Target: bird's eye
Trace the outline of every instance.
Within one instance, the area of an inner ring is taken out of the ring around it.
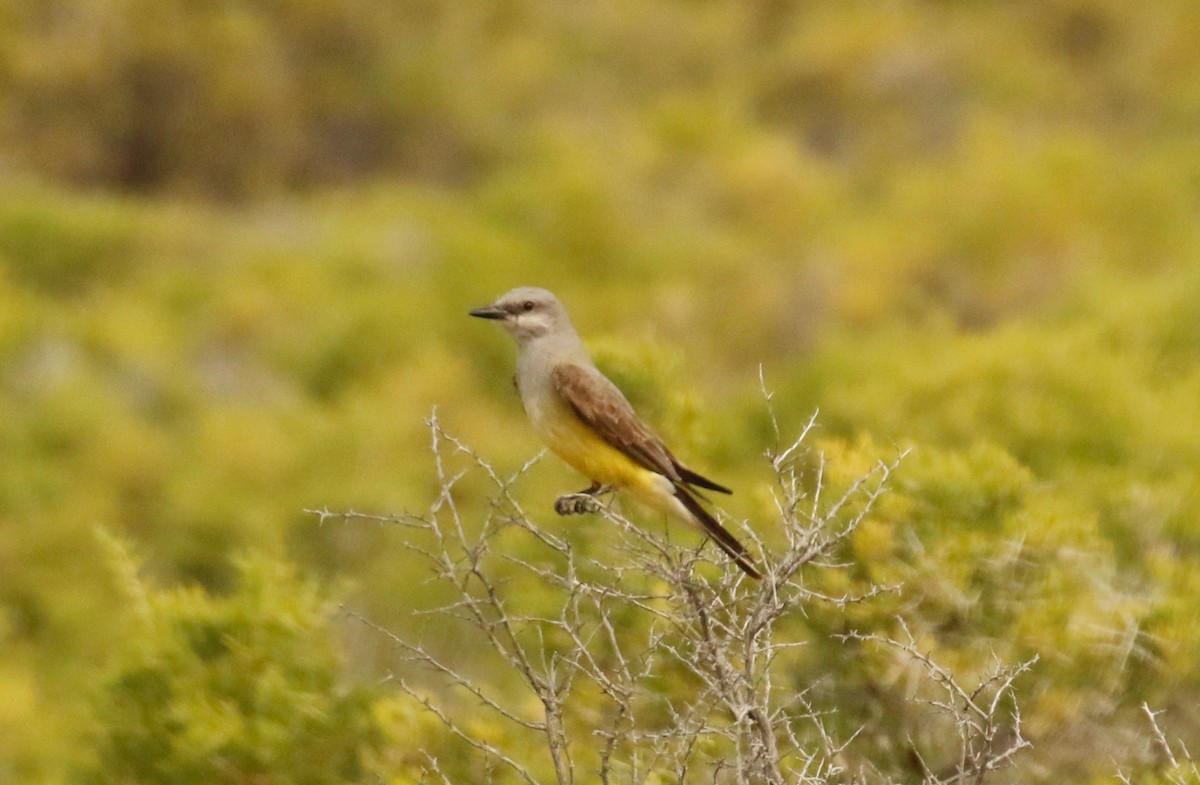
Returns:
[[[522,303],[522,309],[526,312],[532,311],[535,305],[533,301],[527,300]]]

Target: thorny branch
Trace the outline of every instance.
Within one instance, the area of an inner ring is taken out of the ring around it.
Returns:
[[[1143,703],[1141,709],[1146,716],[1156,753],[1160,758],[1161,779],[1155,778],[1156,782],[1164,782],[1170,785],[1193,785],[1200,781],[1200,767],[1188,748],[1182,741],[1177,741],[1178,753],[1174,750],[1159,722],[1159,718],[1165,711],[1154,711],[1147,703]],[[1117,778],[1126,785],[1130,785],[1133,781],[1128,773],[1118,770]]]
[[[1009,765],[1014,755],[1031,745],[1023,735],[1020,711],[1013,697],[1014,679],[1030,670],[1038,660],[1037,656],[1012,666],[998,666],[971,690],[966,689],[954,675],[934,661],[930,655],[921,651],[903,619],[896,619],[905,639],[899,640],[881,635],[852,632],[838,637],[843,639],[875,643],[901,652],[921,667],[930,681],[945,693],[946,699],[929,701],[931,705],[952,719],[961,741],[959,759],[953,771],[942,775],[934,774],[924,760],[920,760],[924,775],[923,783],[930,785],[948,785],[961,782],[982,782],[986,774]],[[1012,702],[1011,712],[1005,713],[1002,705],[1006,699]]]
[[[855,732],[841,739],[828,722],[838,708],[817,708],[807,688],[795,683],[795,663],[804,645],[785,624],[816,603],[844,610],[897,588],[872,584],[858,592],[835,596],[811,588],[810,570],[845,570],[843,545],[870,514],[903,456],[881,463],[834,494],[823,457],[806,443],[817,422],[814,414],[794,441],[774,446],[766,455],[775,478],[772,494],[779,522],[771,542],[743,523],[734,525],[760,555],[764,579],[755,583],[721,561],[709,562],[711,547],[684,548],[649,527],[637,526],[609,502],[601,506],[600,515],[617,530],[617,545],[600,554],[583,537],[544,528],[512,491],[541,455],[506,476],[444,429],[435,412],[427,419],[439,493],[423,514],[382,515],[310,509],[322,520],[362,521],[401,527],[405,546],[425,560],[452,601],[432,612],[447,624],[462,621],[536,700],[536,713],[527,700],[478,679],[430,647],[350,613],[388,639],[401,654],[400,665],[432,674],[435,686],[422,689],[406,677],[391,680],[477,754],[526,783],[556,782],[646,783],[665,774],[680,782],[798,785],[881,781],[846,765]],[[938,778],[922,762],[929,785],[980,782],[1029,744],[1020,733],[1020,715],[1012,696],[1013,683],[1034,661],[1000,669],[970,692],[908,637],[898,642],[877,633],[845,635],[895,648],[915,660],[948,697],[936,705],[958,719],[962,752],[955,773]],[[506,746],[478,734],[455,694],[526,741]],[[481,476],[491,489],[484,514],[460,509],[460,484]],[[431,781],[448,780],[441,763],[428,752],[421,776]],[[781,430],[763,386],[777,443]]]

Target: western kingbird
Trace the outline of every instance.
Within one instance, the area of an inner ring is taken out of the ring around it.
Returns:
[[[536,433],[552,451],[594,483],[582,493],[592,497],[608,488],[624,489],[648,507],[703,530],[753,579],[762,576],[749,558],[746,548],[702,506],[694,489],[699,488],[727,494],[732,491],[685,467],[637,415],[623,393],[595,367],[561,303],[552,293],[542,288],[520,287],[505,294],[492,304],[470,311],[470,315],[498,321],[516,341],[518,348],[516,383],[525,411]],[[568,512],[560,504],[555,507],[561,514]]]

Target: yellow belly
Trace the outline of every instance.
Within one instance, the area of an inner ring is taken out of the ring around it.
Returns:
[[[539,411],[531,420],[540,438],[559,457],[593,482],[629,492],[635,500],[654,510],[695,526],[700,525],[675,497],[675,489],[669,479],[638,464],[605,441],[581,421],[571,410],[564,408],[553,412]]]
[[[655,475],[610,445],[575,416],[573,412],[559,410],[534,419],[534,428],[547,447],[567,463],[592,481],[619,488],[639,488],[652,481]]]

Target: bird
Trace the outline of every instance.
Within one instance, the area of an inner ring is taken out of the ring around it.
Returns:
[[[591,481],[591,486],[578,494],[560,498],[555,509],[562,515],[596,509],[594,497],[611,489],[622,490],[647,507],[703,531],[752,579],[762,578],[745,546],[718,522],[702,504],[697,489],[730,495],[731,490],[683,465],[636,412],[622,391],[595,366],[559,298],[544,288],[518,286],[488,305],[468,311],[471,316],[496,321],[512,336],[518,347],[515,381],[525,411],[534,431],[552,452]]]

